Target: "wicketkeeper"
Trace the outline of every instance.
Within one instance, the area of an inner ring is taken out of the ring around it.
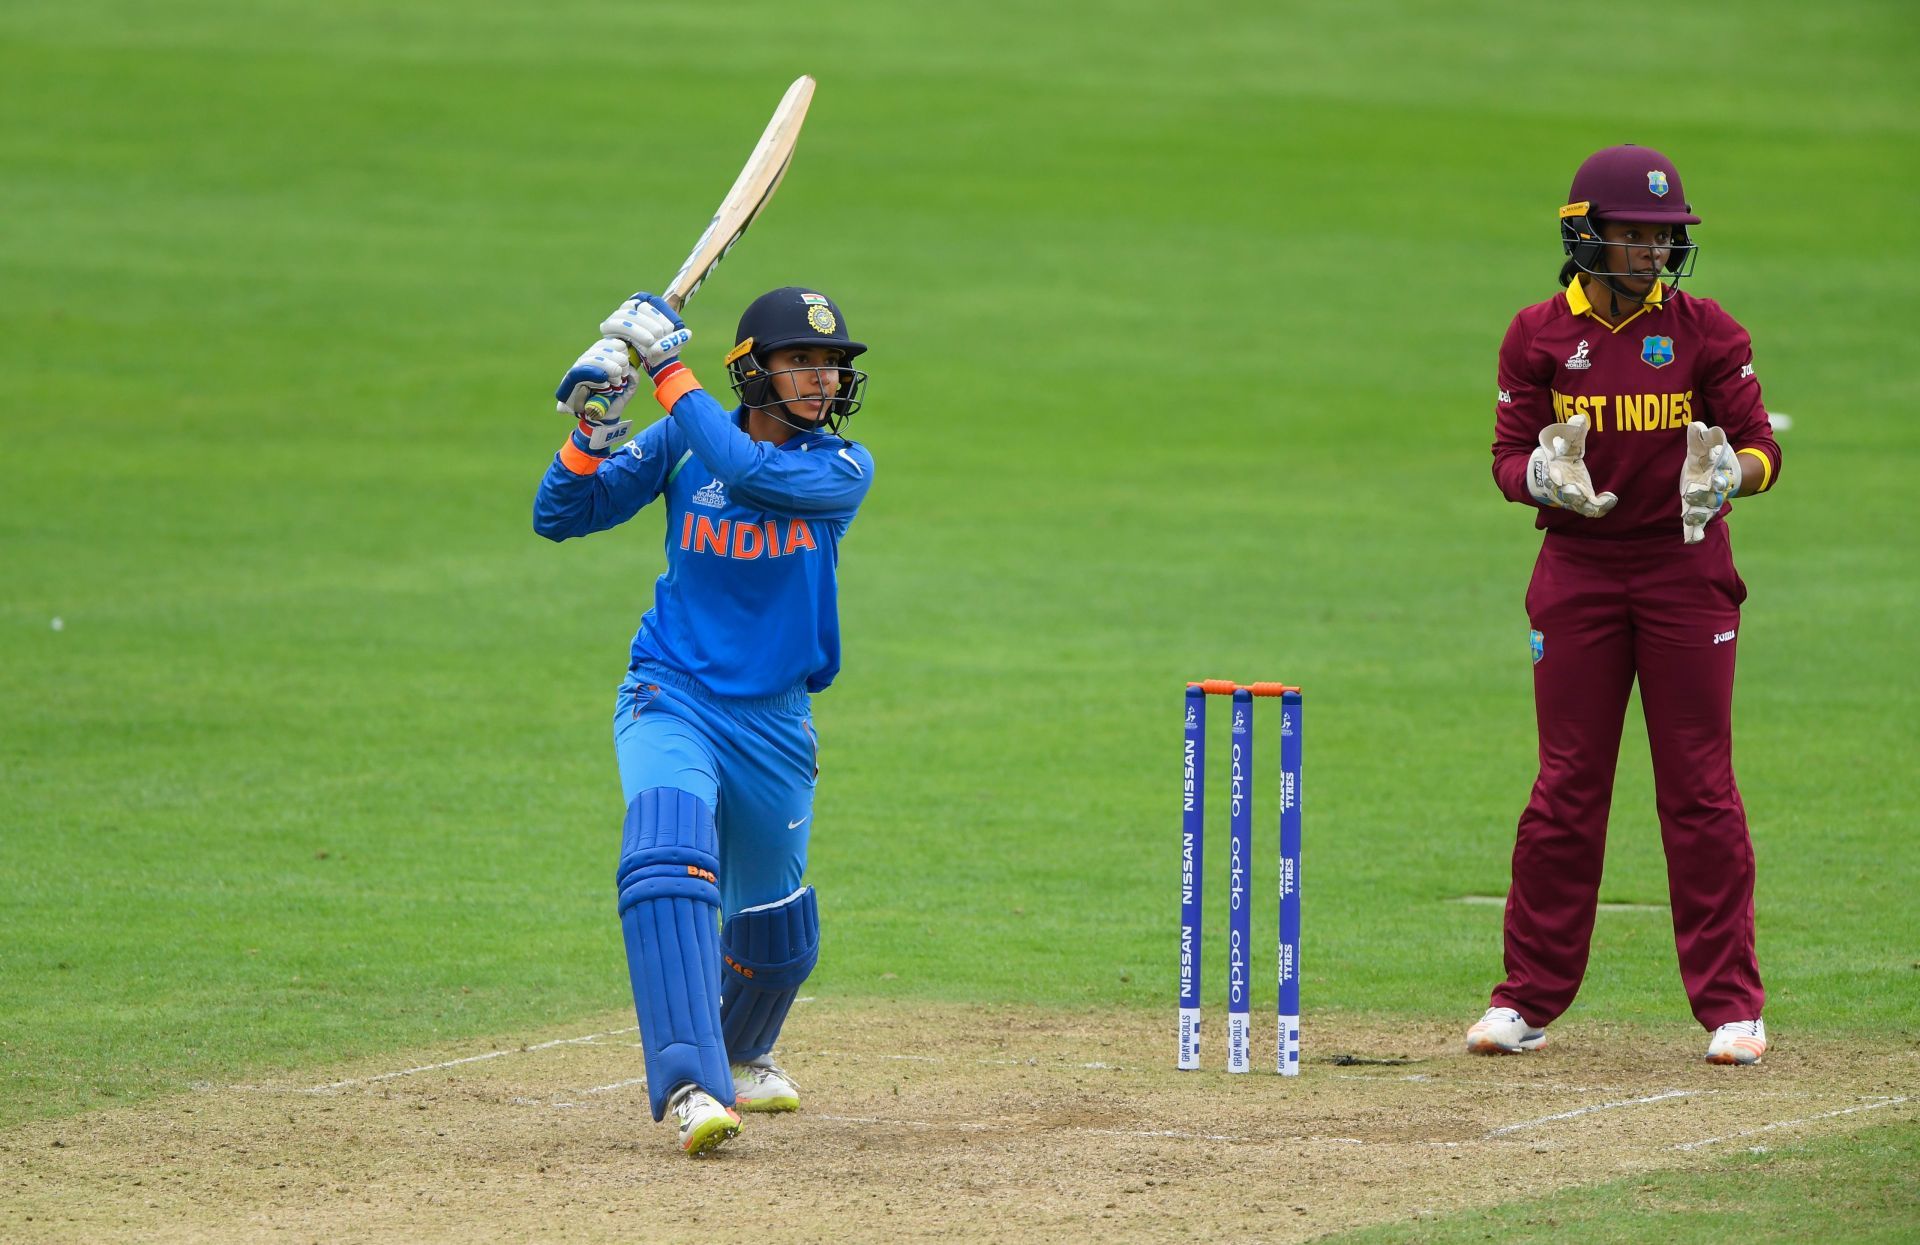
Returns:
[[[740,406],[723,409],[679,358],[691,335],[669,303],[637,293],[600,324],[602,338],[570,367],[555,393],[561,411],[579,419],[542,479],[534,507],[535,531],[556,541],[615,527],[658,498],[666,508],[665,568],[634,638],[612,725],[625,809],[616,889],[654,1119],[673,1111],[686,1153],[710,1152],[739,1133],[738,1112],[797,1110],[798,1088],[771,1056],[784,1019],[819,952],[815,891],[803,884],[818,765],[809,696],[828,687],[841,667],[836,578],[839,545],[873,481],[874,463],[867,449],[839,434],[860,403],[866,375],[851,365],[866,347],[850,339],[839,306],[815,290],[782,287],[748,306],[726,361]],[[624,409],[644,379],[666,415],[617,448],[633,426]]]
[[[1645,714],[1681,974],[1695,1016],[1712,1033],[1705,1058],[1716,1063],[1754,1064],[1766,1048],[1763,990],[1755,951],[1754,852],[1732,765],[1731,710],[1741,603],[1747,592],[1732,562],[1728,499],[1765,492],[1779,481],[1781,459],[1754,371],[1749,334],[1715,302],[1678,291],[1698,251],[1688,231],[1697,223],[1673,163],[1653,149],[1628,145],[1603,149],[1581,164],[1560,214],[1565,292],[1517,314],[1500,348],[1492,474],[1507,499],[1536,508],[1544,539],[1527,594],[1539,745],[1539,776],[1519,822],[1505,922],[1505,977],[1466,1039],[1472,1053],[1516,1053],[1544,1046],[1547,1026],[1571,1005],[1586,970],[1624,713],[1636,680]]]

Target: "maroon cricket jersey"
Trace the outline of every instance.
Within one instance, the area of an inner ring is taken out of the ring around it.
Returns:
[[[1613,329],[1596,317],[1578,279],[1563,293],[1517,313],[1500,347],[1492,475],[1508,500],[1536,506],[1526,487],[1527,464],[1542,428],[1584,413],[1591,423],[1584,456],[1597,492],[1616,492],[1619,502],[1606,516],[1590,520],[1571,510],[1540,508],[1536,526],[1584,537],[1620,539],[1682,534],[1679,482],[1686,455],[1686,425],[1697,420],[1723,429],[1750,473],[1757,460],[1762,492],[1778,481],[1781,460],[1754,372],[1749,334],[1715,302],[1661,286],[1643,309]]]

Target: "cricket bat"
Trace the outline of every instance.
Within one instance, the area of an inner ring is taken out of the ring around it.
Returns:
[[[748,159],[700,237],[662,293],[662,298],[677,311],[683,308],[770,201],[790,163],[816,85],[813,77],[804,75],[792,82]],[[607,399],[597,395],[587,400],[590,417],[605,415]],[[636,368],[641,360],[629,350]]]

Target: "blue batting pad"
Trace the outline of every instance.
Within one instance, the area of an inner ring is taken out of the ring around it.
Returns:
[[[719,909],[717,841],[712,811],[704,801],[681,789],[658,787],[641,791],[628,807],[617,874],[618,902],[643,1049],[652,1114],[656,1122],[663,1117],[671,1092],[689,1081],[729,1106],[734,1099],[727,1049],[721,1035],[720,1002],[714,990],[722,969],[716,917]]]
[[[804,887],[777,903],[746,909],[727,919],[721,932],[726,961],[721,987],[721,1027],[730,1060],[744,1063],[770,1052],[800,987],[817,963],[819,944],[817,904],[813,887]]]

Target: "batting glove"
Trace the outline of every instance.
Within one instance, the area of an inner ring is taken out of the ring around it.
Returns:
[[[1530,456],[1527,473],[1527,487],[1532,498],[1542,507],[1570,509],[1585,517],[1598,518],[1609,512],[1617,502],[1617,495],[1611,492],[1596,493],[1589,471],[1584,462],[1584,446],[1589,427],[1587,416],[1576,415],[1566,422],[1550,425],[1539,433],[1540,446]]]
[[[625,341],[644,363],[650,375],[658,373],[674,362],[691,337],[690,331],[670,304],[656,295],[640,292],[632,296],[600,325],[603,335]]]
[[[570,368],[554,392],[558,411],[579,418],[575,439],[580,448],[594,454],[605,454],[613,444],[631,432],[632,421],[624,417],[623,411],[635,392],[637,382],[626,341],[610,337],[593,344]]]
[[[1694,422],[1687,426],[1687,453],[1682,470],[1679,489],[1682,502],[1683,537],[1686,544],[1696,543],[1703,539],[1705,526],[1720,510],[1730,495],[1738,489],[1742,476],[1736,454],[1729,444],[1724,430]]]

